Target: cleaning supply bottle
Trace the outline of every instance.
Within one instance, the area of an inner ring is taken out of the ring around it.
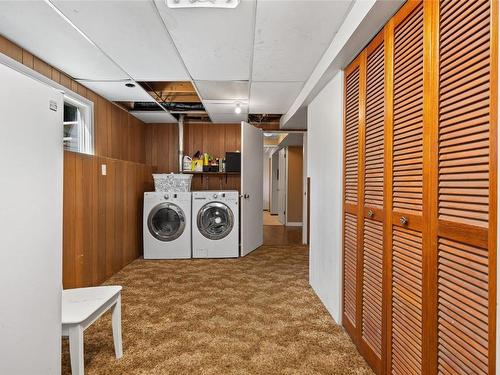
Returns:
[[[190,171],[192,168],[192,158],[187,155],[186,154],[183,158],[183,171]]]

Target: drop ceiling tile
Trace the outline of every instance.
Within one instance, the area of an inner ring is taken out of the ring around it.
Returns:
[[[299,93],[303,85],[303,82],[252,82],[251,88],[249,108],[249,112],[253,114],[284,114],[288,110]]]
[[[75,78],[101,80],[118,80],[128,78],[126,74],[112,62],[97,48],[87,40],[48,5],[42,1],[0,1],[0,34],[4,36],[20,46],[58,69]]]
[[[170,34],[182,57],[191,76],[196,80],[249,80],[253,40],[255,6],[256,0],[244,0],[234,9],[197,8],[181,9],[172,9],[167,7],[164,0],[154,0],[157,6]]]
[[[133,78],[139,81],[176,81],[189,80],[189,77],[170,37],[166,30],[153,2],[147,1],[77,1],[55,0],[54,4],[78,27]]]
[[[236,101],[203,101],[203,104],[206,110],[210,115],[215,114],[235,114]],[[244,103],[240,103],[241,109],[241,114],[248,114],[248,104]]]
[[[301,0],[299,1],[259,1],[257,6],[255,40],[252,80],[257,81],[305,81],[310,75],[323,54],[330,44],[352,5],[352,1],[314,0]]]
[[[197,80],[195,84],[199,92],[202,99],[207,100],[248,100],[248,81],[203,81]]]
[[[131,111],[129,113],[145,123],[178,123],[177,119],[167,112],[163,111],[157,111],[153,112],[149,111]]]
[[[234,114],[216,114],[210,115],[210,117],[213,123],[239,123],[242,121],[247,121],[248,117],[246,114],[239,114],[232,113]]]
[[[153,98],[138,84],[132,88],[126,87],[124,84],[131,81],[114,82],[86,81],[79,80],[78,82],[105,98],[111,101],[137,101],[154,102]]]

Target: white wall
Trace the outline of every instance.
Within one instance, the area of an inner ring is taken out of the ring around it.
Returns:
[[[270,178],[269,157],[266,151],[263,151],[263,205],[263,209],[265,210],[269,210],[270,208]]]
[[[310,271],[309,280],[312,287],[337,323],[341,323],[342,299],[342,199],[343,122],[343,72],[340,72],[329,82],[311,103],[308,107],[308,164],[308,175],[311,179],[310,256]]]

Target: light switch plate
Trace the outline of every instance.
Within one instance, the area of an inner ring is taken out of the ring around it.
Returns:
[[[108,175],[107,174],[107,166],[106,164],[102,164],[101,167],[101,174],[104,176]]]

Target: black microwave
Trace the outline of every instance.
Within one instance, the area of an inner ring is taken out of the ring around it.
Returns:
[[[228,172],[240,172],[241,170],[241,153],[239,152],[226,152],[225,161],[225,171]]]

